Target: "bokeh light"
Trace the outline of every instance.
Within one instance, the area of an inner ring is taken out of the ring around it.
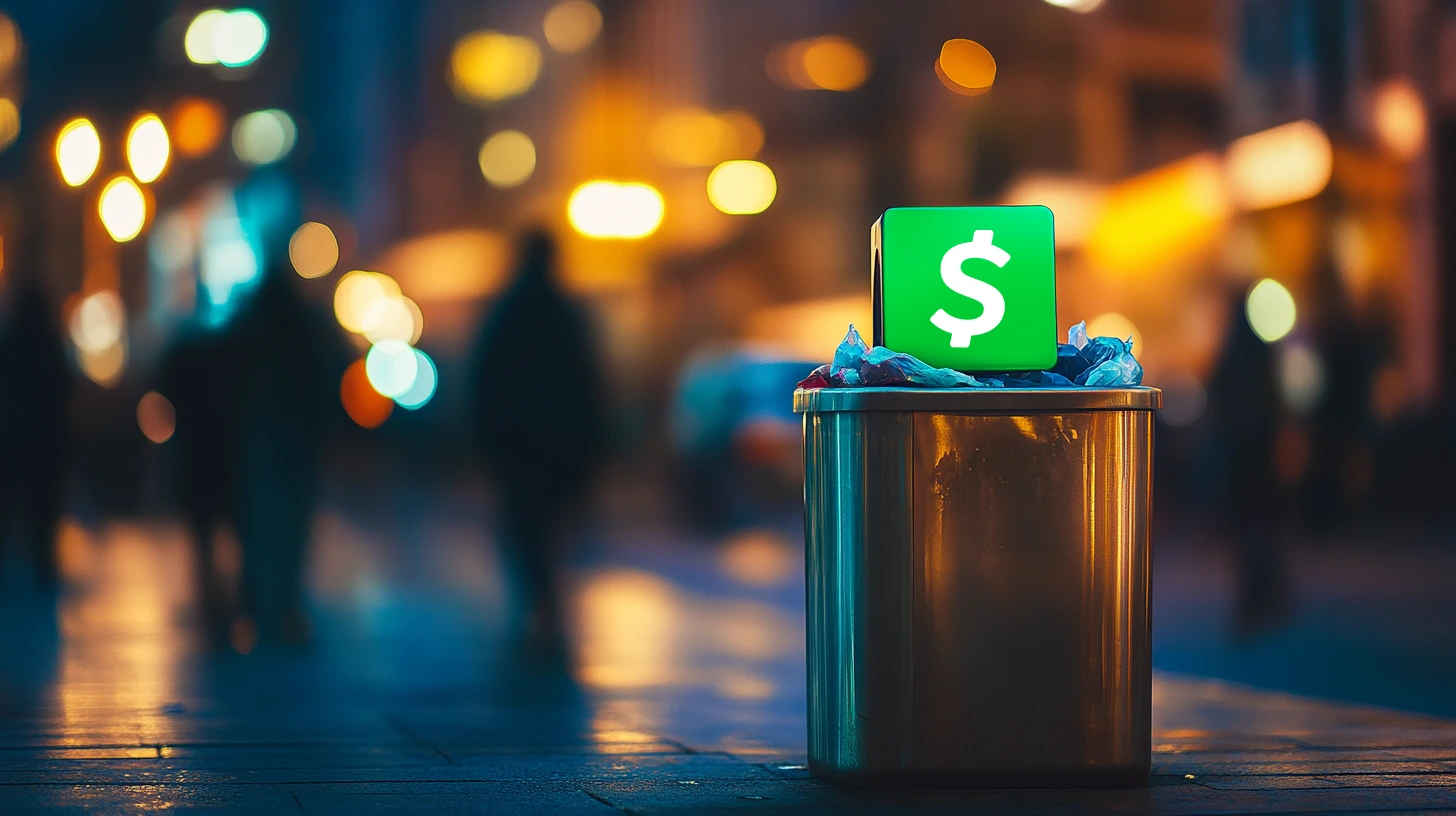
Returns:
[[[460,39],[454,47],[451,60],[451,77],[457,94],[468,99],[486,102],[494,102],[520,95],[533,86],[539,71],[541,56],[538,46],[530,39],[488,30],[469,33]]]
[[[18,27],[8,15],[0,12],[0,76],[8,75],[18,62],[22,48],[22,41]]]
[[[174,405],[163,395],[155,391],[149,391],[140,398],[137,407],[137,422],[142,434],[150,441],[157,444],[165,443],[174,435],[176,424],[176,417]]]
[[[652,234],[660,225],[664,217],[665,207],[661,194],[653,187],[644,183],[597,180],[582,184],[573,191],[568,202],[568,219],[574,229],[585,236],[593,238],[622,239],[640,239]]]
[[[680,107],[668,111],[656,119],[649,134],[649,145],[655,156],[665,162],[686,166],[709,167],[726,160],[738,158],[753,158],[763,146],[763,130],[756,118],[744,111],[732,111],[719,115],[697,107]]]
[[[1427,126],[1425,106],[1417,89],[1408,80],[1396,79],[1385,83],[1376,90],[1372,102],[1372,116],[1377,137],[1385,148],[1395,156],[1408,160],[1418,155],[1425,145]]]
[[[339,247],[335,234],[326,224],[310,221],[299,226],[294,232],[289,241],[289,258],[296,272],[302,277],[310,279],[326,275],[333,270],[339,260]]]
[[[1246,299],[1246,314],[1249,325],[1258,337],[1266,343],[1274,343],[1285,337],[1296,325],[1296,304],[1290,292],[1281,284],[1273,279],[1265,278],[1252,287]]]
[[[750,586],[769,587],[781,584],[792,577],[801,558],[796,556],[794,547],[780,534],[768,529],[752,529],[735,534],[722,543],[718,556],[719,565],[723,572],[739,582]]]
[[[20,134],[21,122],[19,110],[15,102],[8,98],[0,98],[0,151],[8,148]]]
[[[138,182],[150,183],[156,180],[166,168],[170,153],[170,145],[167,131],[161,119],[154,114],[146,114],[139,118],[129,130],[126,142],[126,154],[129,165]]]
[[[99,385],[108,388],[118,383],[124,373],[128,359],[127,348],[125,342],[119,342],[95,352],[79,350],[77,360],[83,374],[89,379]]]
[[[1114,337],[1120,340],[1132,340],[1134,355],[1142,355],[1146,350],[1142,343],[1142,334],[1132,321],[1122,314],[1115,312],[1107,312],[1099,315],[1088,321],[1086,329],[1088,337]]]
[[[269,34],[267,24],[257,12],[247,8],[228,11],[209,9],[201,12],[194,17],[184,35],[184,51],[191,62],[202,65],[219,64],[229,67],[240,67],[254,62],[265,49]]]
[[[483,175],[488,183],[497,188],[510,188],[520,185],[530,178],[536,166],[537,155],[534,143],[526,134],[516,130],[505,130],[492,135],[482,144],[478,154],[478,162]]]
[[[104,187],[98,202],[99,213],[103,226],[116,242],[127,242],[136,237],[144,227],[147,215],[147,200],[139,186],[131,177],[119,176],[114,178]]]
[[[1293,341],[1279,345],[1276,372],[1281,399],[1291,412],[1297,415],[1306,415],[1316,408],[1325,392],[1326,380],[1325,366],[1317,352],[1305,343]]]
[[[263,165],[276,162],[286,157],[293,150],[297,133],[295,124],[287,113],[276,109],[269,109],[252,112],[242,117],[235,123],[232,134],[232,143],[237,157],[248,164]]]
[[[1048,4],[1071,10],[1078,13],[1087,13],[1095,10],[1103,6],[1104,0],[1045,0]]]
[[[1158,380],[1156,384],[1163,392],[1163,405],[1158,417],[1168,424],[1175,427],[1184,427],[1192,424],[1202,417],[1207,407],[1207,391],[1203,384],[1195,377],[1183,372],[1174,372]]]
[[[100,290],[82,298],[73,309],[69,318],[69,333],[73,343],[80,352],[99,353],[121,342],[125,325],[125,313],[123,303],[115,290]]]
[[[213,101],[197,98],[184,98],[176,103],[169,112],[172,139],[179,154],[186,157],[194,157],[204,155],[214,149],[221,139],[226,129],[226,116],[221,106]]]
[[[963,95],[979,95],[990,89],[994,82],[997,69],[994,57],[983,45],[968,39],[958,38],[948,40],[943,44],[935,65],[936,74],[947,88]]]
[[[707,194],[713,206],[724,213],[738,215],[754,214],[764,211],[774,200],[777,190],[776,178],[770,168],[761,162],[750,160],[735,160],[719,164],[709,175],[707,181]]]
[[[816,88],[834,91],[850,91],[860,86],[867,78],[870,66],[868,58],[863,51],[850,41],[840,37],[826,36],[811,41],[802,52],[803,73]]]
[[[360,319],[361,333],[373,344],[388,339],[394,339],[410,344],[418,341],[423,329],[423,319],[422,312],[414,301],[402,295],[391,295],[374,299],[365,309]]]
[[[395,402],[389,398],[382,396],[370,385],[367,374],[365,359],[354,361],[346,370],[342,378],[340,388],[340,399],[347,415],[358,425],[367,429],[377,428],[391,415]]]
[[[405,392],[395,397],[394,402],[409,410],[416,410],[428,403],[436,391],[438,376],[436,366],[428,355],[418,349],[413,349],[419,366],[413,384]]]
[[[341,326],[348,331],[358,333],[363,331],[365,314],[376,300],[400,295],[400,291],[397,283],[387,275],[361,270],[354,270],[341,277],[335,291],[333,306],[336,318]]]
[[[1333,148],[1324,131],[1314,122],[1303,120],[1290,123],[1237,139],[1228,148],[1225,160],[1225,175],[1230,195],[1236,204],[1247,209],[1260,209],[1278,206],[1310,198],[1322,191],[1329,182],[1333,166]]]
[[[94,125],[86,118],[76,118],[64,125],[58,135],[55,150],[56,159],[64,182],[73,187],[83,184],[93,175],[100,161],[101,147],[99,135]]]
[[[553,6],[547,13],[543,22],[543,32],[548,43],[554,50],[564,53],[575,53],[583,50],[593,42],[601,31],[603,21],[600,10],[592,3],[585,0],[567,0]]]
[[[366,356],[365,369],[369,383],[380,395],[392,398],[408,393],[416,380],[420,365],[413,348],[403,341],[395,339],[386,339],[372,345]]]

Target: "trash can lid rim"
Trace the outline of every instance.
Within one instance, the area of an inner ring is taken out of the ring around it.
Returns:
[[[1156,410],[1161,408],[1161,390],[1149,387],[1096,388],[966,388],[944,389],[910,388],[868,388],[849,388],[797,389],[794,395],[795,413],[876,411],[889,412],[966,413],[1016,414],[1113,410]]]

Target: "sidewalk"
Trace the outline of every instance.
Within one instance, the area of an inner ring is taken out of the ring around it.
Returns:
[[[191,633],[185,544],[169,526],[120,525],[70,548],[71,584],[49,629],[34,598],[0,597],[7,631],[0,643],[0,813],[49,808],[80,810],[393,810],[415,812],[653,813],[722,811],[1043,813],[1102,810],[1167,813],[1389,811],[1456,808],[1456,722],[1311,700],[1182,676],[1159,675],[1155,685],[1155,766],[1151,787],[1142,790],[882,793],[842,792],[811,779],[805,771],[801,572],[793,551],[768,539],[745,539],[720,552],[641,534],[627,546],[607,546],[577,577],[582,686],[555,694],[516,696],[493,653],[501,604],[499,577],[479,525],[433,516],[419,527],[388,531],[342,517],[326,518],[315,562],[319,644],[301,655],[263,648],[249,655],[207,653]]]

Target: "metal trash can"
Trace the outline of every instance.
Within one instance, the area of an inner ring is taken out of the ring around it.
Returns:
[[[804,414],[808,646],[809,761],[812,772],[836,784],[858,787],[1063,787],[1147,785],[1151,732],[1149,517],[1154,416],[1162,394],[1154,389],[862,389],[797,390],[794,409]]]

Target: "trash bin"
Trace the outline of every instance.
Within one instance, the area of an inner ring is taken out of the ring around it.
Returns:
[[[1149,522],[1154,412],[1161,404],[1158,389],[953,389],[853,388],[796,391],[795,410],[804,414],[808,646],[809,761],[812,772],[837,784],[859,787],[1062,787],[1147,785],[1150,764],[1150,701]]]

